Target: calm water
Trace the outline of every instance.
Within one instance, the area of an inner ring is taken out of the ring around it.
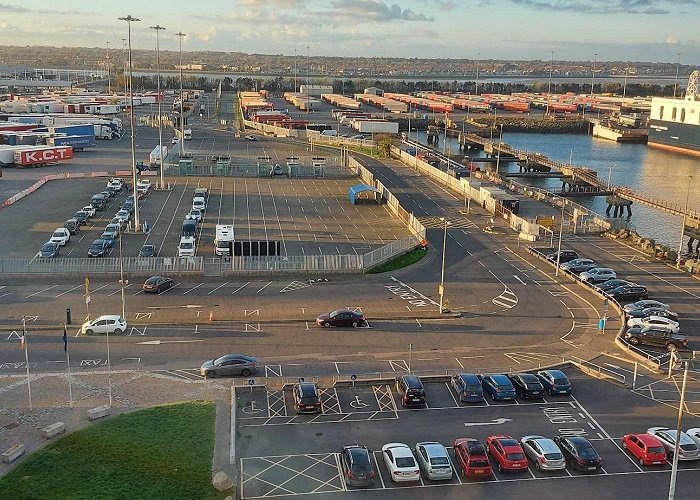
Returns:
[[[609,175],[613,185],[624,185],[648,195],[684,205],[688,190],[688,176],[692,175],[688,208],[700,210],[698,182],[700,178],[700,158],[688,157],[652,149],[643,144],[621,144],[584,135],[558,135],[514,133],[503,133],[503,142],[519,149],[540,152],[555,160],[566,162],[571,158],[574,165],[590,167],[598,172],[598,177],[607,181]],[[677,248],[681,227],[681,219],[638,204],[633,204],[630,226],[641,234]],[[576,201],[603,216],[607,207],[604,197],[576,197]],[[538,187],[561,189],[561,180],[552,178],[548,179],[515,179]],[[500,170],[518,172],[518,167],[516,163],[500,165]],[[459,151],[457,139],[450,139],[449,150],[454,154]],[[425,133],[418,136],[421,142],[425,143]],[[442,142],[438,147],[442,152]]]

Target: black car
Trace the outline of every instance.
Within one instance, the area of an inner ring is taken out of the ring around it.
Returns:
[[[619,302],[623,302],[636,301],[648,298],[648,293],[645,287],[637,285],[624,285],[605,292],[605,295]]]
[[[588,440],[579,436],[573,436],[569,437],[559,435],[554,438],[555,442],[559,447],[562,452],[567,463],[573,468],[582,471],[588,472],[596,471],[602,467],[603,460]]]
[[[687,349],[688,340],[685,335],[678,333],[672,333],[667,330],[656,329],[652,327],[633,326],[627,329],[623,338],[631,345],[646,345],[665,348],[669,351],[674,351],[680,349]]]
[[[108,245],[106,241],[102,239],[98,239],[93,241],[88,251],[88,257],[103,257],[107,254],[108,250]]]
[[[544,388],[538,377],[536,375],[528,373],[519,373],[515,374],[508,374],[507,376],[513,385],[518,396],[523,399],[542,398],[544,395]]]
[[[97,194],[93,196],[92,196],[90,204],[94,208],[98,211],[103,211],[106,206],[107,202],[107,198],[103,195],[101,194]]]
[[[321,405],[320,394],[318,387],[315,383],[301,382],[294,385],[293,394],[294,407],[297,414],[304,413],[321,413],[322,409]]]
[[[626,280],[618,279],[610,279],[600,283],[594,285],[594,289],[600,292],[605,292],[622,286],[631,285],[637,285],[633,283]]]
[[[139,252],[138,256],[141,257],[156,257],[157,255],[157,247],[154,245],[150,244],[147,244],[143,245]]]
[[[42,246],[40,250],[39,254],[41,258],[52,258],[57,257],[60,253],[60,245],[57,243],[49,241]]]
[[[670,319],[678,322],[678,314],[672,311],[659,307],[651,307],[643,309],[637,309],[625,312],[629,318],[645,318],[651,316],[658,316]]]
[[[551,262],[556,263],[558,258],[560,264],[568,262],[575,259],[579,259],[579,255],[575,251],[571,250],[562,250],[561,252],[557,252],[551,253],[547,255],[547,259]]]
[[[326,314],[322,314],[317,318],[316,323],[320,326],[326,327],[351,326],[351,327],[366,326],[367,324],[366,320],[363,314],[359,312],[345,309],[339,309]]]
[[[129,210],[130,212],[133,210],[134,204],[133,197],[130,196],[125,199],[123,203],[121,203],[120,208],[123,209]]]
[[[89,217],[89,213],[85,211],[80,211],[76,212],[73,218],[77,220],[80,225],[84,225],[86,224]]]
[[[396,388],[401,398],[401,405],[404,407],[422,407],[426,405],[426,394],[422,382],[418,376],[412,375],[402,375],[396,378]]]
[[[143,291],[150,293],[159,293],[172,287],[173,285],[173,280],[170,278],[159,276],[153,276],[147,279],[143,285]]]
[[[341,466],[344,480],[348,486],[359,487],[370,487],[374,485],[376,474],[372,465],[369,451],[366,446],[356,445],[343,446],[340,456]]]
[[[80,231],[80,225],[81,225],[77,219],[71,218],[66,221],[63,226],[64,227],[69,231],[71,235],[73,235]]]
[[[117,194],[115,193],[117,192],[105,190],[97,194],[104,196],[105,200],[108,201],[114,196]]]

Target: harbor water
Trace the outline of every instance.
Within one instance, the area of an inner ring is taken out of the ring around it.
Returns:
[[[680,155],[651,148],[644,144],[622,144],[585,135],[520,133],[504,133],[502,141],[518,149],[539,152],[554,160],[592,168],[598,172],[598,177],[606,183],[609,178],[612,185],[626,186],[647,195],[684,206],[687,198],[689,210],[700,211],[698,184],[700,180],[700,158]],[[677,248],[680,236],[682,219],[638,203],[634,203],[628,227],[642,235]],[[604,216],[607,206],[604,196],[576,196],[575,201]],[[559,178],[521,178],[516,181],[547,189],[561,190],[562,184]],[[446,146],[441,141],[437,148],[441,153],[445,148],[452,156],[459,153],[458,141],[452,137]],[[519,171],[518,163],[501,163],[499,169],[501,173]],[[426,133],[419,133],[418,138],[421,143],[426,144]],[[481,164],[482,169],[495,169],[495,164]]]

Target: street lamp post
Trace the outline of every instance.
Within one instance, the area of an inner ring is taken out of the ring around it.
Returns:
[[[553,69],[553,59],[554,51],[551,51],[551,56],[550,67],[548,85],[547,99],[546,110],[546,115],[549,115],[550,96],[551,94],[551,85]]]
[[[625,67],[625,74],[623,88],[623,94],[622,99],[621,108],[624,108],[626,96],[626,89],[628,73],[629,67]]]
[[[439,313],[442,314],[443,312],[444,286],[445,265],[446,249],[446,244],[447,228],[450,223],[445,216],[439,219],[444,222],[444,228],[443,243],[442,256],[441,275],[441,279],[439,289],[439,295],[440,299],[439,306]]]
[[[160,188],[165,189],[164,182],[163,153],[162,130],[162,106],[161,83],[160,67],[159,46],[159,32],[166,29],[160,25],[156,25],[149,28],[156,30],[157,81],[158,107],[158,121],[159,141],[160,155],[159,153],[160,183]]]
[[[674,90],[673,97],[676,98],[677,85],[678,81],[679,73],[679,69],[681,54],[680,51],[678,54],[678,58],[676,67],[676,71],[674,83]]]
[[[496,171],[496,175],[500,174],[499,173],[500,158],[501,152],[502,143],[503,127],[503,123],[501,123],[500,126],[499,144],[499,148],[497,154]]]
[[[306,84],[307,88],[306,97],[306,112],[308,113],[310,112],[309,105],[309,98],[310,86],[309,82],[310,64],[310,50],[308,45],[307,48],[307,73]]]
[[[107,46],[107,66],[108,88],[108,94],[111,95],[111,66],[110,55],[109,46],[110,42],[108,41],[106,42],[105,42]]]
[[[445,136],[443,146],[443,156],[446,156],[447,152],[447,144],[448,138],[447,134],[448,124],[448,114],[446,111],[445,116],[445,123],[444,132]]]
[[[679,404],[677,420],[676,436],[672,461],[672,468],[670,480],[668,500],[675,500],[675,494],[678,465],[678,459],[680,443],[680,438],[685,402],[687,380],[689,364],[694,355],[689,359],[681,359],[684,363],[684,372]],[[671,354],[671,361],[678,359],[678,351]]]
[[[682,221],[679,244],[677,260],[677,268],[680,268],[682,257],[681,258],[686,219],[688,210],[689,195],[691,186],[691,182],[693,178],[691,175],[688,175],[688,184],[685,203],[684,211]]]
[[[609,170],[608,181],[607,186],[608,184],[608,191],[612,190],[611,189],[611,175],[613,167],[617,166],[615,165],[610,165]]]
[[[591,97],[593,97],[594,91],[595,68],[596,67],[597,57],[597,53],[594,54],[594,59],[592,71],[591,88]]]
[[[561,259],[561,251],[563,228],[565,202],[564,198],[561,198],[562,208],[561,206],[560,229],[558,241],[557,256],[556,265],[555,276],[558,276],[560,267]]]
[[[295,47],[294,52],[294,92],[298,92],[297,81],[297,50]]]
[[[128,80],[129,84],[129,111],[131,134],[132,177],[133,187],[134,211],[134,219],[135,229],[138,233],[140,227],[137,182],[137,175],[135,153],[135,132],[134,109],[132,77],[133,70],[132,63],[131,40],[131,23],[140,21],[140,19],[128,15],[117,19],[126,21],[128,26],[128,62],[129,76]],[[111,404],[111,396],[110,398],[110,406]]]
[[[476,67],[476,72],[475,91],[475,96],[478,96],[479,72],[479,63],[480,53],[477,54]]]
[[[179,32],[174,35],[179,37],[179,70],[180,92],[180,141],[179,156],[182,157],[184,152],[184,120],[183,87],[182,59],[182,41],[186,34],[181,32]]]

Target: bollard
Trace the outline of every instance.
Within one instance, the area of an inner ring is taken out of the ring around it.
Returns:
[[[71,312],[70,308],[66,308],[66,324],[69,325],[71,324]]]

